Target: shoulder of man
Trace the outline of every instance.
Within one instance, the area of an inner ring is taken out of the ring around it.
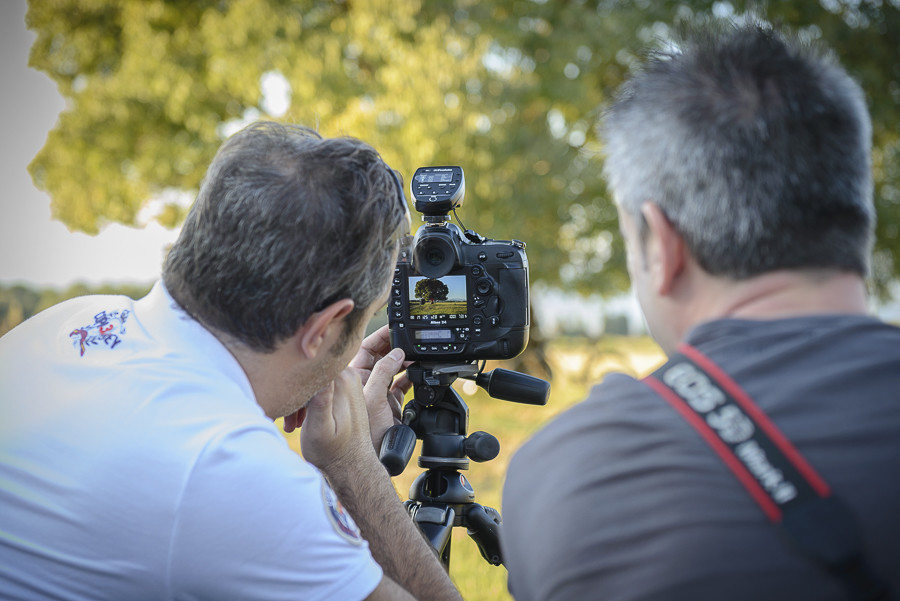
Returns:
[[[620,373],[614,373],[606,376],[602,382],[592,387],[586,398],[561,412],[546,424],[515,453],[510,469],[514,469],[516,464],[522,461],[530,462],[539,457],[558,452],[572,445],[578,445],[577,440],[584,435],[601,430],[616,429],[628,423],[645,420],[648,411],[652,412],[660,406],[654,393],[640,381],[628,375]]]

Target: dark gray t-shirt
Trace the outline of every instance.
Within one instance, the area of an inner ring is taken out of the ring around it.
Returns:
[[[511,591],[518,601],[585,599],[607,601],[656,600],[838,601],[844,598],[842,589],[826,572],[790,548],[722,461],[676,411],[640,381],[615,373],[594,388],[587,399],[556,418],[518,451],[511,462],[503,495],[501,538]],[[871,565],[900,593],[900,329],[860,316],[817,316],[771,321],[720,320],[698,326],[686,340],[724,369],[750,396],[851,508],[859,522]]]

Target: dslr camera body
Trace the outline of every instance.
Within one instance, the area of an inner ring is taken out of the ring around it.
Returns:
[[[434,166],[418,168],[410,183],[416,210],[423,215],[424,225],[418,229],[411,245],[401,249],[393,279],[388,314],[392,346],[402,348],[408,360],[433,363],[462,362],[477,360],[514,358],[524,350],[528,341],[530,318],[528,265],[524,242],[487,239],[471,230],[464,230],[449,221],[448,214],[463,204],[465,188],[463,169],[457,166]]]

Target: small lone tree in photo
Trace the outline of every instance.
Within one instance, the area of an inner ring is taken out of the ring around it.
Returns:
[[[415,284],[414,291],[415,297],[420,300],[420,304],[424,304],[427,302],[434,303],[438,301],[443,301],[447,300],[449,292],[448,286],[438,279],[422,279]]]

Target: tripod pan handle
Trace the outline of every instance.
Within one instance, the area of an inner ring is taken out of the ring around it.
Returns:
[[[388,429],[383,439],[379,458],[391,477],[401,474],[405,469],[413,453],[416,441],[416,435],[412,428],[405,424],[397,424]]]
[[[542,406],[546,404],[549,398],[550,384],[544,380],[518,372],[497,368],[485,373],[479,374],[476,379],[477,385],[485,389],[492,398],[519,403]]]

